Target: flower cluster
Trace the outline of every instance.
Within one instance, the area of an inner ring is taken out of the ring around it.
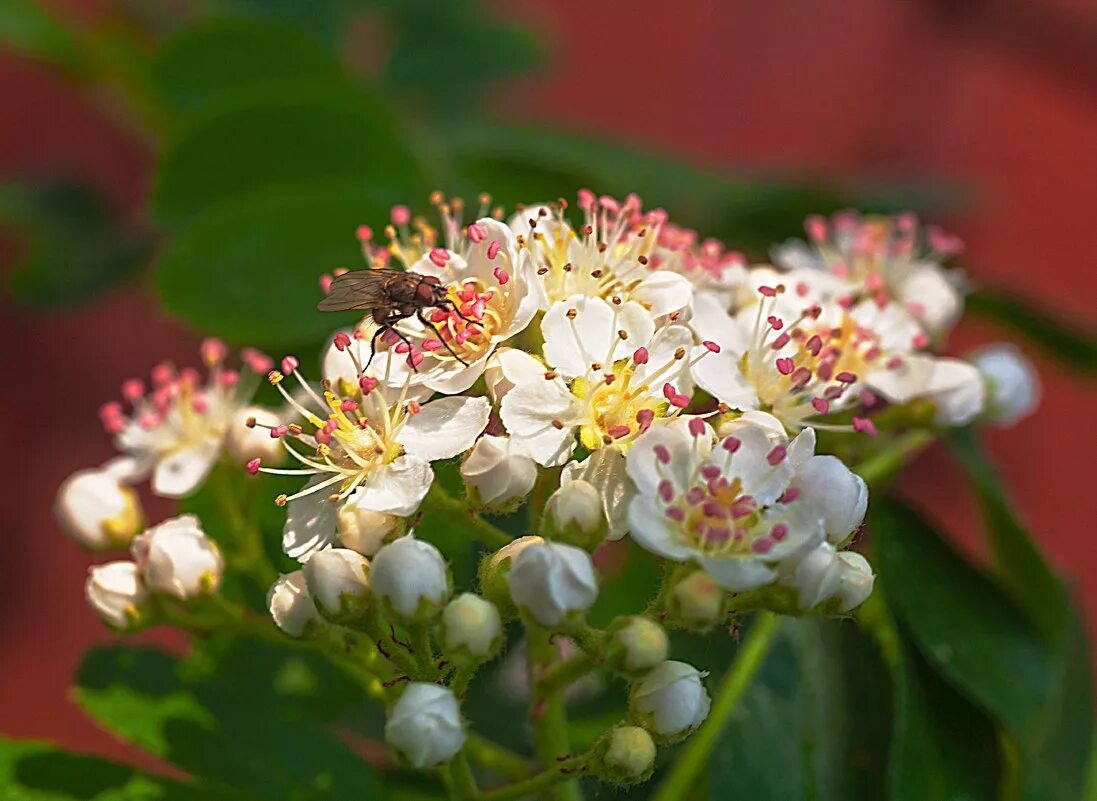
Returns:
[[[293,354],[276,363],[254,350],[242,351],[242,369],[229,369],[227,347],[211,338],[200,347],[207,374],[160,365],[150,383],[125,381],[122,403],[104,405],[101,417],[122,455],[71,476],[58,493],[57,516],[76,541],[95,551],[130,546],[134,560],[94,567],[88,582],[88,601],[110,625],[125,630],[162,619],[191,626],[196,609],[218,589],[225,560],[192,514],[147,529],[135,486],[146,480],[155,495],[181,499],[198,491],[219,459],[245,482],[279,483],[284,563],[300,567],[279,576],[267,560],[250,574],[266,587],[269,616],[284,634],[334,648],[335,659],[365,640],[361,665],[387,704],[386,739],[403,762],[418,769],[447,767],[464,758],[468,732],[461,701],[475,670],[504,651],[508,624],[522,625],[532,716],[587,673],[606,671],[629,685],[628,714],[581,756],[559,754],[552,782],[584,770],[621,785],[642,781],[652,773],[657,745],[686,737],[703,723],[711,708],[703,671],[671,657],[667,628],[707,631],[750,610],[846,616],[873,591],[874,571],[856,546],[869,501],[868,485],[851,465],[901,446],[904,435],[978,420],[1008,425],[1031,411],[1039,396],[1034,372],[1017,350],[999,345],[960,359],[940,355],[945,338],[963,310],[963,282],[940,262],[961,249],[956,239],[909,216],[809,218],[806,241],[791,240],[773,250],[773,265],[750,265],[742,255],[669,221],[666,211],[581,190],[574,208],[564,200],[520,207],[509,219],[485,197],[471,220],[462,202],[434,195],[437,225],[397,205],[381,238],[365,225],[357,233],[367,265],[389,277],[341,271],[320,280],[331,303],[368,311],[357,327],[333,333],[314,373]],[[624,538],[666,562],[665,578],[651,606],[598,629],[586,617],[607,584],[593,556],[605,543]],[[486,544],[475,588],[455,587],[447,558],[462,535]],[[240,513],[230,555],[251,566],[271,556],[250,537],[260,524]],[[264,375],[278,408],[249,405]],[[511,540],[494,523],[517,511],[521,536]],[[414,279],[387,297],[392,277]],[[376,288],[358,299],[355,286]]]

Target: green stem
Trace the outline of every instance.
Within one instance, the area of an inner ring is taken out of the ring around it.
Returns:
[[[442,776],[449,792],[450,797],[459,801],[471,801],[479,796],[479,791],[464,751],[462,751],[447,763],[441,766]]]
[[[528,778],[533,769],[533,765],[529,760],[493,742],[475,734],[469,734],[465,749],[465,753],[478,764],[508,779],[517,780]]]
[[[227,471],[239,468],[222,461],[210,474],[209,480],[215,500],[221,513],[229,524],[233,535],[234,552],[227,554],[228,561],[240,571],[250,576],[264,588],[270,585],[279,573],[263,547],[261,531],[258,526],[243,509]]]
[[[930,444],[935,438],[934,432],[922,428],[900,436],[891,444],[879,452],[861,462],[852,469],[860,476],[870,485],[876,485],[888,481],[902,468],[909,458]]]
[[[707,763],[711,753],[733,710],[760,667],[776,634],[780,617],[772,613],[764,612],[757,616],[714,698],[708,718],[694,736],[685,743],[671,769],[652,797],[652,801],[678,801],[686,797]]]
[[[533,723],[538,758],[547,769],[545,773],[555,778],[544,787],[552,787],[549,797],[556,801],[582,801],[582,793],[576,781],[562,781],[567,778],[566,773],[561,779],[560,768],[553,768],[559,758],[570,755],[570,747],[565,702],[562,692],[557,690],[547,694],[535,695],[531,712]],[[551,633],[531,627],[528,630],[529,653],[531,676],[536,677],[551,666],[557,657],[557,650],[551,640]],[[501,796],[506,798],[521,797],[520,794]]]
[[[524,798],[546,790],[551,790],[558,794],[567,787],[576,787],[575,795],[555,795],[559,798],[580,798],[576,783],[573,779],[573,775],[585,767],[589,758],[587,754],[556,763],[551,767],[527,779],[481,793],[478,797],[478,801],[511,801]]]
[[[433,681],[437,676],[437,671],[430,639],[428,626],[416,625],[410,628],[410,634],[412,650],[417,667],[417,678],[424,681]]]
[[[541,674],[535,685],[535,697],[546,697],[561,692],[571,684],[596,667],[596,661],[589,654],[580,652],[564,660],[555,663]]]
[[[492,549],[501,548],[512,541],[512,537],[475,514],[464,501],[451,495],[435,480],[423,504],[425,509],[434,511],[443,516],[467,519],[473,538]]]

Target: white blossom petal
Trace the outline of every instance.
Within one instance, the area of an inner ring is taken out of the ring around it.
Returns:
[[[486,427],[490,413],[490,402],[484,397],[444,397],[423,405],[420,411],[407,419],[397,438],[408,454],[422,460],[431,461],[453,457],[471,447],[477,437]]]
[[[196,446],[179,450],[158,461],[153,469],[151,481],[152,492],[159,496],[169,498],[180,498],[188,495],[195,491],[211,470],[220,453],[221,441],[220,437],[211,437]]]
[[[400,457],[379,469],[355,494],[353,501],[361,507],[372,511],[406,517],[415,513],[429,490],[434,478],[433,472],[428,462],[409,454]]]

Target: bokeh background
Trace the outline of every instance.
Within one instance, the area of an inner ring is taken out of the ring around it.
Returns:
[[[1039,415],[986,437],[1019,508],[1055,564],[1081,588],[1093,633],[1097,612],[1097,571],[1093,362],[1076,359],[1078,343],[1043,323],[1093,330],[1097,271],[1093,245],[1097,167],[1097,6],[1083,0],[848,0],[840,4],[806,2],[515,0],[505,3],[239,3],[217,4],[250,19],[279,17],[321,50],[342,55],[376,115],[398,163],[406,146],[422,164],[413,178],[394,167],[387,180],[421,206],[427,188],[496,191],[503,199],[574,190],[580,180],[600,192],[637,187],[646,202],[760,257],[766,241],[797,234],[802,213],[855,203],[889,210],[908,205],[959,233],[968,244],[961,260],[977,287],[1004,290],[1047,313],[1049,320],[1021,320],[1051,347],[1023,345],[1038,365],[1046,396]],[[225,315],[225,303],[246,310],[226,333],[233,339],[258,317],[281,330],[281,309],[311,309],[315,277],[354,252],[352,213],[331,209],[345,240],[315,254],[295,282],[274,268],[249,273],[251,296],[222,292],[223,264],[207,265],[202,249],[172,249],[180,218],[233,189],[218,175],[226,163],[181,160],[165,179],[165,163],[191,109],[212,96],[271,78],[296,90],[302,72],[326,70],[306,53],[251,67],[219,53],[190,84],[174,84],[168,116],[149,102],[146,68],[169,35],[198,19],[197,3],[51,2],[36,16],[29,0],[6,0],[0,11],[0,170],[5,290],[2,297],[3,391],[0,395],[6,442],[0,606],[0,731],[100,753],[130,754],[69,703],[66,687],[84,649],[111,637],[83,605],[86,555],[61,535],[50,512],[55,487],[72,470],[101,462],[112,452],[95,413],[125,379],[166,358],[185,364],[195,361],[195,322]],[[907,492],[970,553],[982,553],[977,518],[956,467],[939,452],[930,450],[908,469]],[[1015,334],[989,310],[968,320],[949,344],[953,352]],[[206,279],[202,294],[165,314],[155,288],[197,273]],[[331,158],[310,161],[339,176],[344,142],[305,131],[300,141]],[[240,152],[256,154],[255,171],[283,169],[275,149],[241,135]],[[314,332],[295,317],[265,345],[275,352]],[[256,238],[254,260],[276,258],[282,243]],[[359,171],[351,151],[343,177],[354,181]]]

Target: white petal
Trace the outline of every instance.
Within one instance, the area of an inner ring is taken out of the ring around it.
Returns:
[[[628,356],[637,348],[650,342],[654,331],[654,322],[650,314],[637,303],[627,302],[616,308],[600,298],[581,295],[573,295],[566,299],[553,304],[543,318],[541,326],[545,344],[543,350],[546,359],[563,377],[570,378],[583,375],[590,369],[590,365]],[[625,331],[626,339],[621,341],[617,331]],[[573,318],[567,316],[572,309],[576,312]]]
[[[934,357],[920,354],[911,354],[902,358],[901,365],[896,368],[875,371],[866,376],[866,383],[894,403],[904,403],[922,394],[934,373]]]
[[[603,513],[610,526],[608,539],[620,539],[627,531],[627,516],[629,503],[635,493],[633,483],[629,481],[626,471],[625,456],[618,448],[606,447],[594,451],[587,459],[580,463],[576,462],[569,463],[561,473],[561,486],[567,481],[582,480],[591,484],[598,491],[603,507]]]
[[[679,492],[686,488],[696,462],[694,439],[684,424],[654,426],[638,437],[626,455],[626,470],[641,495],[653,496],[664,477],[669,478]],[[669,462],[661,464],[656,455],[656,449],[665,448],[669,455]],[[704,444],[709,442],[711,430],[700,438]]]
[[[183,497],[195,491],[211,470],[220,452],[221,440],[217,436],[206,440],[198,446],[177,451],[165,458],[158,461],[152,473],[151,488],[153,493],[162,497],[173,498]]]
[[[384,466],[356,492],[353,501],[363,508],[376,512],[391,514],[405,518],[415,513],[429,489],[434,478],[433,471],[428,463],[410,455],[405,455]]]
[[[965,361],[949,358],[939,358],[935,360],[933,375],[926,389],[926,393],[936,406],[934,422],[940,425],[959,426],[968,423],[982,412],[986,401],[986,386],[981,374],[977,368]]]
[[[755,388],[742,373],[739,363],[740,356],[728,349],[722,349],[720,353],[709,353],[699,360],[692,368],[692,374],[696,384],[733,409],[746,410],[757,408],[758,402]]]
[[[560,380],[549,380],[539,377],[531,382],[518,385],[504,396],[500,409],[500,416],[509,434],[520,441],[534,459],[544,466],[557,466],[565,463],[574,447],[574,420],[578,401]],[[563,428],[558,428],[552,424],[555,419],[564,423]]]
[[[842,542],[863,522],[868,500],[868,491],[864,481],[850,470],[840,459],[831,455],[812,456],[801,464],[791,482],[800,492],[800,497],[796,504],[808,504],[814,507],[818,516],[822,518],[827,536],[833,542]]]
[[[775,571],[760,561],[748,558],[735,558],[702,557],[697,561],[716,581],[719,585],[730,591],[744,591],[764,586],[772,582],[778,576]]]
[[[747,350],[749,343],[746,333],[736,320],[720,302],[718,298],[708,293],[699,293],[694,296],[690,321],[690,326],[700,339],[716,342],[724,350],[740,354]]]
[[[423,384],[435,392],[446,394],[457,394],[468,390],[483,373],[494,349],[488,348],[480,358],[467,364],[452,359],[442,360],[429,359],[430,366],[425,362],[420,367]]]
[[[409,455],[425,461],[431,461],[453,457],[471,447],[477,437],[486,427],[490,413],[490,404],[486,398],[461,396],[441,398],[423,405],[418,413],[408,417],[397,437]]]
[[[679,392],[686,394],[691,392],[693,383],[689,365],[690,359],[675,360],[675,355],[679,348],[684,348],[687,355],[693,350],[693,334],[687,327],[680,325],[671,325],[662,329],[655,335],[647,346],[649,354],[648,362],[635,368],[634,383],[645,382],[652,374],[659,373],[658,385],[651,389],[658,394],[660,386],[667,382],[673,384]],[[663,370],[667,365],[676,362],[670,370]]]
[[[762,429],[747,426],[735,431],[734,436],[741,444],[733,454],[721,447],[713,449],[710,461],[721,469],[724,475],[741,479],[743,493],[750,495],[761,505],[768,505],[777,499],[788,485],[793,472],[787,456],[775,465],[768,463],[767,456],[775,446]]]
[[[905,305],[916,310],[915,314],[932,334],[940,334],[954,326],[963,311],[963,296],[961,292],[949,277],[949,273],[936,264],[921,263],[914,266],[894,289],[895,296]]]
[[[800,434],[796,436],[788,446],[787,454],[787,458],[790,464],[793,468],[797,468],[813,456],[816,443],[816,435],[814,429],[810,428],[805,428]]]
[[[630,536],[638,545],[655,554],[675,561],[684,562],[695,558],[697,554],[695,550],[681,543],[679,536],[679,523],[666,517],[662,507],[658,504],[654,495],[637,495],[631,501],[628,511],[628,519]]]
[[[692,286],[685,277],[668,271],[655,271],[642,280],[638,286],[630,293],[630,299],[638,302],[647,308],[651,315],[658,317],[683,309],[689,304],[692,296]]]
[[[330,546],[335,543],[338,506],[328,500],[331,493],[321,490],[301,497],[288,503],[286,508],[287,516],[283,531],[283,550],[288,556],[305,563],[313,554]],[[328,479],[328,475],[320,475],[310,480],[303,489],[308,489]]]

